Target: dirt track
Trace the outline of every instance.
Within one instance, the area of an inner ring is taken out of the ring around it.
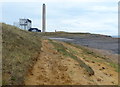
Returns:
[[[119,83],[117,82],[118,76],[117,72],[115,72],[113,68],[108,66],[107,65],[103,63],[99,64],[98,62],[92,63],[89,61],[85,61],[87,60],[81,59],[87,64],[91,66],[95,72],[95,75],[90,77],[91,76],[88,76],[83,68],[81,68],[77,62],[69,57],[66,57],[66,58],[61,54],[55,50],[53,45],[47,40],[43,40],[42,42],[42,46],[41,50],[42,50],[41,54],[39,56],[38,60],[31,71],[30,73],[29,71],[27,78],[26,76],[25,85],[66,85],[64,84],[69,85],[67,84],[73,85],[71,84],[78,85],[109,85],[107,84],[112,85]],[[77,48],[69,46],[70,45],[64,44],[65,46],[73,49],[79,51],[81,51],[77,49]],[[99,70],[103,66],[106,68],[103,70]]]

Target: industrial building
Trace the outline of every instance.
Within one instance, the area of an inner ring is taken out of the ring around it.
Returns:
[[[32,26],[32,21],[29,19],[19,19],[19,28],[26,30],[30,29]]]
[[[45,32],[46,30],[46,5],[44,3],[43,5],[42,9],[43,7],[42,14],[42,32]]]
[[[29,30],[32,26],[32,21],[29,19],[19,19],[19,22],[14,22],[14,26],[19,27],[21,29],[25,30]]]
[[[29,19],[24,19],[26,18],[22,19],[19,19],[19,22],[15,22],[14,25],[15,26],[20,28],[21,29],[29,31],[37,32],[41,32],[42,31],[37,28],[32,28],[32,21]]]
[[[37,28],[32,28],[32,21],[29,19],[22,18],[24,19],[19,19],[19,22],[14,22],[14,26],[19,27],[21,29],[29,31],[37,32],[41,32],[41,30],[40,30]],[[44,3],[42,7],[42,32],[46,32],[46,5]]]

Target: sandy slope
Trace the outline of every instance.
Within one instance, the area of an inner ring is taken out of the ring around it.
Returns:
[[[118,44],[118,40],[120,39],[116,38],[114,38],[107,36],[103,35],[99,35],[95,34],[97,35],[92,34],[84,35],[80,35],[76,34],[78,35],[72,34],[74,35],[59,36],[46,37],[48,38],[56,40],[61,41],[72,43],[84,46],[91,48],[94,50],[99,52],[100,53],[102,54],[100,55],[107,56],[108,56],[108,58],[115,62],[118,62],[118,51],[119,53]]]
[[[62,43],[64,46],[70,49],[72,49],[78,52],[79,53],[78,56],[76,53],[75,55],[82,60],[87,64],[94,70],[95,74],[96,75],[90,76],[88,76],[85,70],[79,66],[78,62],[73,59],[72,58],[63,56],[61,53],[57,52],[53,45],[54,44],[49,43],[49,41],[47,40],[43,40],[42,43],[42,47],[41,49],[42,51],[39,56],[38,60],[35,65],[34,65],[32,70],[28,73],[28,77],[27,75],[25,82],[25,85],[60,85],[70,84],[79,85],[113,85],[118,84],[118,76],[117,72],[115,72],[114,68],[111,67],[107,65],[107,63],[98,62],[94,61],[94,57],[93,60],[88,60],[81,57],[83,56],[79,55],[79,54],[82,54],[82,50],[74,47],[65,43]],[[104,68],[104,69],[101,68],[105,67]],[[88,57],[90,57],[89,55]]]

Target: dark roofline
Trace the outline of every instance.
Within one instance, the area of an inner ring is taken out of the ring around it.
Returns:
[[[31,23],[32,21],[29,19],[24,19],[26,18],[22,19],[22,18],[18,20],[26,20]]]
[[[30,19],[26,19],[31,23],[32,21]]]

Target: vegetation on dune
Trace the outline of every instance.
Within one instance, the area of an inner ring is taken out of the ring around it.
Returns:
[[[56,42],[55,42],[51,40],[49,40],[55,47],[56,50],[61,53],[65,56],[70,56],[68,57],[72,58],[78,62],[80,66],[84,68],[88,73],[90,76],[95,74],[94,73],[94,72],[92,68],[86,64],[79,58],[69,51],[70,50],[65,47],[64,46],[63,44]]]
[[[65,37],[73,35],[71,36],[81,35],[79,36],[86,35],[90,35],[90,33],[76,33],[64,32],[47,32],[39,34],[42,36],[51,36],[52,37],[53,36],[58,37],[59,36],[64,37],[65,35]]]
[[[9,85],[13,84],[15,85],[24,84],[24,80],[25,76],[28,71],[28,69],[30,69],[35,62],[40,51],[41,47],[41,39],[39,35],[34,32],[30,32],[22,30],[16,27],[4,24],[2,24],[2,36],[3,40],[2,44],[3,42],[2,58],[3,64],[2,62],[3,69],[2,74],[3,72],[3,85]]]
[[[120,72],[120,64],[116,63],[115,63],[104,56],[103,56],[88,49],[82,46],[73,44],[71,43],[65,42],[68,44],[77,48],[81,49],[83,52],[82,53],[82,57],[83,57],[89,60],[93,60],[97,62],[107,62],[111,67],[115,68],[115,71]],[[92,57],[85,57],[83,56],[88,56],[88,55]],[[81,55],[80,54],[80,56],[81,56]]]
[[[76,36],[74,37],[78,36],[82,36],[93,37],[112,37],[110,36],[98,34],[84,33],[80,32],[82,33],[76,33],[78,32],[74,33],[70,32],[59,31],[57,32],[43,32],[45,33],[41,32],[40,34],[41,36],[45,36],[56,37],[63,37]]]
[[[31,32],[25,31],[13,26],[2,23],[2,39],[3,37],[2,46],[3,44],[2,51],[2,73],[3,79],[2,77],[3,83],[2,81],[3,85],[20,85],[24,84],[25,77],[26,77],[28,72],[30,73],[31,70],[39,55],[41,51],[42,44],[41,43],[42,40],[41,39],[42,36],[60,36],[62,37],[72,35],[87,35],[90,33],[76,33],[58,32],[49,32],[41,33]],[[109,65],[113,67],[114,67],[117,72],[120,72],[120,65],[114,63],[108,60],[107,59],[107,58],[101,56],[84,47],[77,45],[69,43],[66,43],[70,45],[72,46],[70,47],[78,48],[78,50],[75,50],[71,48],[68,47],[70,46],[65,47],[64,43],[59,42],[52,40],[49,39],[49,42],[53,44],[54,48],[66,58],[67,57],[69,57],[73,59],[79,63],[80,67],[84,68],[88,73],[90,76],[95,74],[93,70],[87,63],[80,59],[82,58],[86,61],[87,60],[95,62],[103,63],[104,62],[108,62]],[[77,53],[80,49],[81,51]],[[81,58],[78,57],[80,56]]]
[[[113,69],[114,67],[116,72],[120,72],[120,64],[115,64],[117,63],[110,62],[109,65],[113,67]]]
[[[82,54],[85,55],[87,55],[97,58],[99,57],[103,59],[107,59],[105,60],[108,61],[107,58],[106,58],[103,56],[99,54],[94,52],[83,46],[78,45],[67,42],[66,43],[77,48],[81,49],[82,50]]]

